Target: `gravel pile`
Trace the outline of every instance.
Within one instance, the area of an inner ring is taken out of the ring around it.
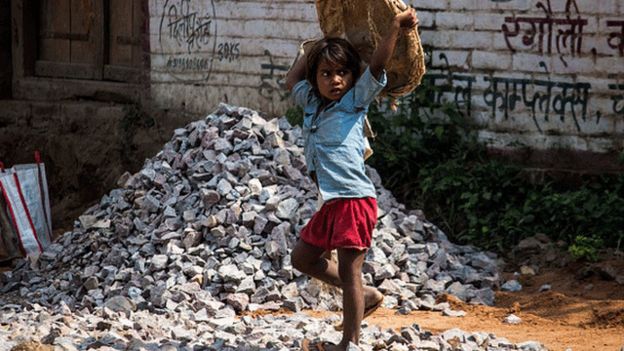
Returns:
[[[207,347],[218,350],[295,349],[301,337],[334,339],[326,324],[332,320],[314,320],[299,314],[281,317],[240,317],[253,311],[287,309],[296,312],[306,309],[337,310],[341,306],[339,292],[301,275],[292,268],[289,255],[299,231],[316,210],[316,192],[314,184],[306,177],[301,129],[290,125],[285,118],[266,120],[253,110],[222,105],[212,115],[174,131],[173,137],[156,156],[146,161],[140,173],[122,175],[119,185],[80,217],[72,231],[66,233],[34,263],[24,261],[12,272],[0,274],[0,303],[3,307],[0,325],[12,325],[11,333],[18,331],[68,345],[84,347],[91,341],[116,349],[118,344],[131,349],[162,349],[168,342],[174,347]],[[438,310],[453,315],[447,303],[435,303],[436,297],[442,293],[450,293],[467,302],[492,305],[499,280],[495,255],[450,243],[443,232],[423,218],[418,211],[407,212],[382,185],[374,169],[367,169],[378,190],[379,220],[364,268],[365,282],[378,287],[386,296],[385,305],[404,313],[419,309]],[[415,326],[395,334],[365,327],[364,349],[384,339],[389,350],[438,349],[446,342],[443,335],[434,337]],[[492,336],[461,334],[458,338],[468,351],[490,343],[494,349],[514,349],[518,346]],[[28,302],[21,305],[7,305],[6,295]],[[48,330],[42,322],[47,320],[59,325]],[[137,346],[146,340],[157,340],[146,346]],[[45,316],[29,320],[32,313]]]
[[[335,317],[323,319],[312,318],[302,313],[277,316],[272,315],[235,317],[232,313],[224,313],[217,300],[209,298],[203,301],[198,300],[191,304],[183,303],[177,310],[152,313],[146,310],[116,312],[107,308],[98,308],[92,313],[72,312],[64,305],[51,310],[36,305],[29,307],[29,311],[23,311],[21,307],[11,305],[0,308],[0,326],[7,324],[8,328],[0,328],[0,351],[8,351],[16,345],[34,338],[44,343],[55,345],[56,350],[71,351],[91,349],[104,351],[121,350],[133,351],[222,350],[299,350],[304,338],[315,341],[320,340],[338,342],[341,336],[332,326],[339,319]],[[489,351],[500,350],[546,351],[541,344],[531,341],[517,344],[488,333],[468,333],[458,329],[451,329],[436,336],[415,324],[397,331],[380,329],[364,322],[360,346],[352,350],[408,350],[437,351],[441,350],[466,351],[485,350]],[[192,306],[208,310],[214,317],[192,313]]]

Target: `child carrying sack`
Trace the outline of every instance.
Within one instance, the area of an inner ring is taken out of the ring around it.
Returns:
[[[409,8],[400,0],[317,0],[316,4],[320,27],[326,37],[339,37],[346,38],[356,49],[365,63],[369,63],[377,44],[386,33],[386,26],[395,15]],[[390,108],[396,110],[396,99],[413,91],[420,83],[425,73],[425,56],[420,37],[417,30],[412,30],[399,37],[395,51],[386,69],[387,77],[387,83],[380,95],[390,98]],[[364,159],[367,160],[373,153],[368,139],[375,140],[376,134],[372,129],[367,116],[364,122],[365,146]],[[300,46],[296,57],[292,64],[291,69],[300,57],[304,56],[318,39],[310,39],[303,42]]]
[[[376,134],[372,129],[372,128],[367,116],[365,116],[364,125],[364,134],[365,138],[364,140],[365,146],[364,154],[363,156],[365,161],[374,153],[370,145],[369,139],[375,140]],[[321,39],[309,39],[300,44],[299,49],[295,58],[293,62],[290,67],[289,72],[294,67],[296,63],[299,59],[307,54],[316,41]]]
[[[0,232],[1,238],[0,245],[4,245],[4,250],[9,259],[17,255],[15,246],[17,246],[22,256],[39,256],[47,246],[51,244],[52,239],[50,207],[47,180],[45,174],[45,167],[41,160],[39,152],[35,152],[35,164],[18,165],[5,170],[0,163],[0,190],[1,194],[0,209]]]
[[[316,4],[320,27],[325,37],[345,37],[356,49],[364,62],[369,63],[372,55],[378,43],[386,34],[388,30],[388,25],[396,15],[409,8],[400,0],[317,0]],[[387,84],[380,96],[385,96],[391,98],[391,106],[396,106],[395,99],[413,91],[420,83],[425,73],[425,55],[417,29],[400,34],[394,53],[386,68],[387,74]]]

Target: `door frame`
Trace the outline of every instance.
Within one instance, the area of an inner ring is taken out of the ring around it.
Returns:
[[[12,90],[14,99],[33,100],[61,100],[81,98],[110,101],[129,102],[142,102],[149,98],[150,47],[149,42],[149,0],[141,0],[144,14],[141,37],[141,46],[143,50],[143,60],[144,64],[141,68],[141,78],[138,83],[134,83],[64,78],[42,77],[36,76],[37,42],[37,17],[32,15],[37,13],[39,1],[33,0],[12,0],[11,2],[13,83]]]

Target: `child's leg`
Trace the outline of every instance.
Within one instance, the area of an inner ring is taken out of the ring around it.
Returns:
[[[364,261],[366,251],[353,249],[338,249],[339,265],[339,277],[342,282],[343,298],[343,321],[344,325],[343,338],[339,345],[342,350],[346,349],[349,343],[352,342],[357,345],[359,340],[361,324],[363,317],[365,304],[364,297],[364,292],[362,280],[362,265]]]
[[[335,262],[331,260],[331,256],[324,249],[311,245],[299,240],[296,245],[291,254],[291,260],[293,267],[303,273],[313,277],[333,286],[342,288],[342,282],[338,273],[338,267]],[[375,287],[365,286],[363,288],[366,307],[373,306],[378,303],[383,296]]]
[[[331,255],[326,253],[325,249],[308,244],[300,239],[291,253],[291,262],[294,268],[308,275],[334,286],[341,287],[341,282],[338,273],[336,265],[331,259]]]

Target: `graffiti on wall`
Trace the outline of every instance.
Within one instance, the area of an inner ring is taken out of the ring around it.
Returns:
[[[438,106],[446,102],[452,103],[466,116],[472,116],[474,106],[489,110],[488,116],[492,119],[513,121],[517,118],[524,116],[531,119],[531,123],[538,132],[542,133],[546,130],[568,125],[578,132],[593,129],[590,124],[599,124],[604,116],[624,116],[624,84],[620,84],[621,76],[609,75],[613,82],[608,84],[608,93],[594,81],[590,82],[574,77],[550,75],[546,60],[536,62],[537,72],[527,77],[501,73],[472,74],[464,72],[465,68],[459,67],[453,71],[444,52],[438,54],[440,64],[434,67],[431,61],[426,62],[429,69],[423,80],[431,89],[427,89],[428,99]],[[512,54],[520,51],[533,52],[542,56],[552,55],[560,59],[566,67],[569,60],[587,53],[597,54],[594,48],[588,51],[585,33],[589,20],[581,12],[575,0],[561,0],[565,7],[563,12],[555,12],[550,0],[537,1],[538,16],[504,16],[501,28],[507,46]],[[624,56],[624,21],[618,20],[602,21],[603,27],[601,34],[608,45],[602,45],[604,51],[612,48],[612,52],[601,53],[602,57]],[[400,100],[410,109],[412,97],[408,96]],[[490,0],[494,2],[511,2],[514,0]],[[609,104],[603,103],[605,96],[613,103]],[[483,87],[477,92],[473,91],[475,86]]]
[[[472,86],[476,79],[475,77],[463,74],[457,74],[452,72],[447,57],[444,53],[440,53],[439,59],[445,63],[440,69],[441,73],[428,73],[423,78],[423,83],[429,86],[435,86],[436,89],[427,90],[427,99],[433,103],[432,107],[441,105],[446,94],[451,94],[454,103],[459,110],[466,115],[470,115],[472,108]],[[431,68],[432,61],[428,60],[427,65]],[[429,53],[428,57],[432,57]]]
[[[512,52],[516,52],[518,46],[523,46],[540,54],[552,54],[556,51],[560,56],[560,59],[567,65],[564,56],[568,54],[572,56],[576,56],[581,54],[583,49],[583,31],[588,22],[587,18],[582,18],[575,0],[567,0],[565,11],[565,17],[561,18],[554,15],[550,0],[547,0],[546,3],[539,1],[536,6],[543,11],[543,16],[539,17],[504,17],[505,22],[502,26],[502,30],[507,46]],[[519,36],[521,44],[514,39]]]
[[[433,88],[426,90],[426,99],[432,102],[431,110],[445,103],[452,103],[466,116],[472,116],[474,105],[485,106],[490,109],[489,115],[491,119],[513,120],[526,111],[537,131],[543,134],[545,124],[556,125],[571,123],[578,132],[583,132],[583,127],[591,123],[598,124],[604,115],[624,116],[624,84],[619,84],[617,74],[609,77],[616,81],[608,87],[615,95],[611,96],[612,106],[605,107],[608,111],[590,111],[593,85],[589,82],[569,81],[561,79],[551,79],[545,62],[540,62],[539,66],[544,72],[545,78],[519,78],[500,75],[476,75],[454,72],[445,53],[439,53],[438,57],[441,64],[434,67],[432,60],[427,60],[428,73],[423,77],[423,85]],[[415,94],[410,94],[399,99],[399,108],[404,111],[418,105]],[[483,91],[475,94],[474,87],[477,82],[483,82],[482,86],[488,86]]]
[[[613,106],[612,104],[612,109],[615,114],[624,117],[624,84],[619,84],[615,83],[609,85],[609,89],[617,94],[612,96]]]
[[[508,16],[504,18],[505,23],[500,26],[507,46],[511,52],[525,51],[551,55],[557,53],[566,67],[567,65],[566,56],[579,56],[586,53],[583,46],[584,40],[584,29],[589,23],[587,18],[582,16],[575,0],[566,0],[564,14],[556,15],[553,10],[551,0],[539,1],[536,6],[542,13],[542,16]],[[624,56],[624,21],[608,20],[605,25],[609,28],[614,28],[614,32],[608,33],[606,40],[609,47],[617,52],[620,56]],[[595,53],[596,48],[591,48],[589,52]]]
[[[209,1],[189,0],[163,0],[159,23],[158,42],[161,48],[166,52],[165,68],[173,77],[186,82],[207,82],[216,63],[229,63],[239,60],[241,55],[241,42],[231,40],[223,41],[219,39],[217,13],[214,0]]]
[[[263,72],[260,77],[259,94],[265,98],[271,100],[275,93],[278,95],[281,101],[287,100],[289,94],[283,83],[284,76],[289,69],[289,66],[276,64],[272,54],[269,50],[265,50],[264,53],[265,62],[261,63],[260,67]]]
[[[214,2],[210,1],[210,10],[203,11],[190,0],[165,0],[163,4],[159,27],[158,40],[161,48],[167,48],[171,52],[167,55],[165,69],[175,77],[175,73],[188,72],[195,72],[199,75],[195,79],[204,81],[209,79],[212,70],[217,42],[217,28],[216,13]],[[197,56],[198,51],[205,53]]]
[[[502,111],[505,119],[509,119],[509,114],[522,104],[531,111],[531,116],[538,131],[542,132],[541,121],[549,122],[551,113],[559,117],[561,123],[566,122],[566,117],[571,118],[577,130],[581,132],[580,118],[585,123],[588,119],[588,106],[591,84],[579,82],[557,82],[549,80],[529,79],[521,79],[506,77],[484,77],[485,82],[491,82],[483,95],[484,103],[492,108],[492,117],[496,116],[498,111]]]
[[[191,7],[191,0],[182,0],[174,1],[166,0],[163,7],[163,11],[160,22],[159,40],[162,42],[162,35],[164,31],[167,34],[169,39],[173,39],[179,46],[185,46],[188,53],[192,52],[210,44],[214,45],[214,39],[216,35],[216,27],[213,23],[215,17],[214,4],[212,2],[212,13],[201,13]]]
[[[617,21],[616,19],[612,21],[607,21],[607,25],[610,29],[612,27],[616,28],[615,32],[609,33],[608,42],[609,47],[613,49],[618,51],[620,56],[624,58],[624,20]]]

